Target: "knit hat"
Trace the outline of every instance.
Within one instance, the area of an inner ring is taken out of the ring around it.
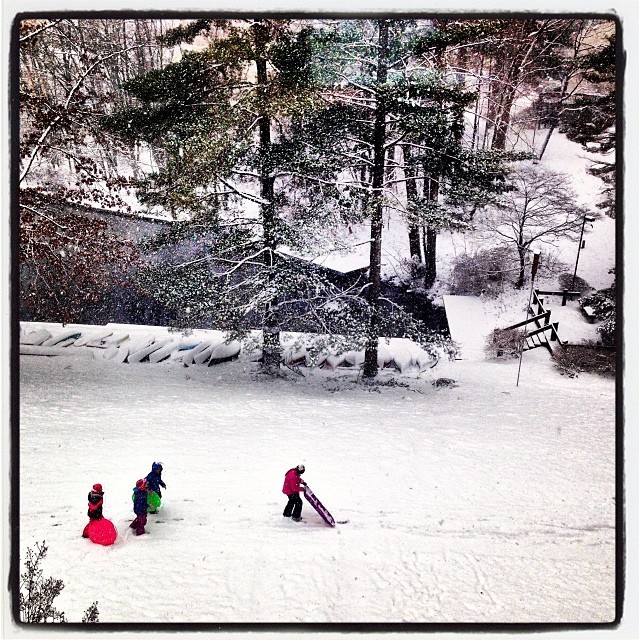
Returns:
[[[147,483],[146,479],[139,479],[136,483],[136,488],[142,490],[147,488]]]
[[[303,474],[305,471],[305,466],[301,464],[299,465],[297,465],[296,470],[297,470],[299,474]]]
[[[99,483],[97,483],[93,485],[93,491],[99,493],[103,493],[102,485]]]

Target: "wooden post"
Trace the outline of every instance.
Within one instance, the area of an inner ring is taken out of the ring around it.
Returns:
[[[531,302],[534,291],[534,282],[538,267],[540,255],[540,250],[534,252],[531,271],[531,287],[529,296],[529,300],[527,308],[527,315],[525,325],[527,320],[528,322],[529,311],[531,307]],[[522,360],[522,356],[524,348],[524,343],[526,339],[526,331],[525,333],[525,338],[521,341],[519,359],[519,363],[517,379],[516,386],[519,386],[519,381],[521,369]]]

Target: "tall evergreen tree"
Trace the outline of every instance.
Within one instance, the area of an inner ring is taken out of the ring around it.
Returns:
[[[368,295],[371,315],[371,327],[364,369],[365,377],[375,377],[377,369],[377,339],[379,335],[381,266],[382,212],[400,208],[407,221],[411,255],[421,255],[420,238],[421,232],[427,269],[427,287],[434,283],[436,267],[435,237],[440,229],[464,226],[461,205],[480,206],[496,194],[508,189],[506,160],[517,156],[506,152],[474,152],[463,148],[464,110],[476,97],[442,68],[425,64],[421,56],[429,48],[447,46],[435,37],[440,33],[429,22],[379,20],[375,21],[347,21],[325,35],[333,44],[323,69],[332,88],[329,95],[339,123],[326,139],[350,167],[349,192],[359,195],[360,207],[371,223]],[[397,188],[404,183],[406,192]]]
[[[152,206],[161,206],[190,221],[176,226],[168,242],[175,242],[177,233],[201,240],[202,251],[194,256],[182,256],[180,263],[152,265],[144,274],[146,285],[167,303],[183,310],[183,323],[207,322],[216,327],[241,334],[256,326],[262,329],[263,364],[266,371],[277,370],[281,360],[280,332],[283,328],[315,330],[328,334],[353,335],[367,313],[361,297],[341,293],[321,272],[296,257],[308,250],[309,244],[330,243],[332,228],[353,216],[348,200],[336,185],[335,155],[315,142],[320,133],[308,124],[326,110],[312,57],[312,30],[303,22],[258,20],[250,21],[202,21],[169,34],[168,38],[192,38],[199,33],[209,38],[206,48],[185,53],[179,62],[140,77],[125,85],[140,104],[106,119],[104,125],[131,139],[142,140],[162,150],[164,163],[140,184],[140,199]]]

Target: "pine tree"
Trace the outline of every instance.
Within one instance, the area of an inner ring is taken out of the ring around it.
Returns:
[[[380,334],[380,253],[383,211],[400,210],[407,221],[411,256],[425,256],[427,287],[434,282],[436,270],[435,240],[440,229],[465,227],[464,206],[479,207],[510,187],[506,179],[508,160],[528,155],[503,152],[474,152],[463,148],[464,110],[476,97],[439,65],[429,65],[421,56],[434,47],[447,46],[437,39],[441,33],[429,22],[379,20],[375,21],[346,21],[326,31],[325,36],[332,46],[325,58],[324,71],[334,115],[333,126],[325,129],[327,142],[343,160],[347,192],[359,201],[358,209],[371,221],[368,296],[371,324],[365,361],[365,377],[375,377],[377,338]]]
[[[395,176],[397,166],[395,147],[404,140],[411,145],[411,132],[430,125],[429,134],[436,128],[430,120],[433,100],[431,94],[442,89],[437,80],[412,76],[407,70],[406,59],[410,53],[403,32],[406,24],[401,21],[378,20],[374,21],[346,21],[325,32],[325,37],[333,45],[325,59],[324,70],[333,114],[332,127],[325,127],[325,143],[333,148],[343,164],[345,191],[358,201],[358,209],[370,222],[370,254],[367,298],[370,317],[366,343],[364,378],[374,378],[377,373],[378,338],[382,335],[383,317],[389,313],[381,300],[383,212],[393,203],[400,204],[393,186],[398,182]],[[415,325],[405,317],[405,331],[413,332]],[[401,322],[401,313],[396,309],[395,321]]]
[[[166,34],[171,41],[203,34],[209,39],[206,48],[185,53],[180,61],[130,81],[126,87],[139,103],[104,120],[104,126],[132,140],[141,140],[154,147],[162,161],[157,171],[140,182],[139,198],[150,206],[160,206],[189,221],[175,226],[171,237],[157,240],[175,244],[179,235],[202,247],[197,256],[173,256],[173,264],[159,259],[140,275],[142,283],[165,303],[178,308],[185,324],[200,322],[240,336],[256,326],[262,330],[263,370],[276,371],[281,361],[280,332],[299,328],[303,318],[308,330],[319,329],[325,334],[338,331],[355,335],[363,303],[356,295],[345,296],[312,266],[306,266],[299,257],[311,244],[331,243],[331,228],[350,218],[349,204],[336,185],[336,168],[332,154],[314,144],[318,129],[308,125],[325,109],[312,56],[312,29],[303,22],[267,20],[243,21],[202,21]]]

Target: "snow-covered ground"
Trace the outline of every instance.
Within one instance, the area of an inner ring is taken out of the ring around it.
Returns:
[[[370,390],[354,385],[355,371],[304,370],[306,376],[272,380],[251,372],[252,365],[244,360],[208,367],[184,367],[175,363],[126,365],[97,359],[22,356],[20,375],[20,542],[22,551],[45,539],[49,547],[44,574],[64,579],[65,589],[55,603],[73,621],[96,599],[102,622],[599,622],[614,618],[615,518],[615,382],[585,374],[574,380],[557,375],[543,350],[526,353],[519,387],[516,383],[517,363],[441,362],[427,374],[380,374],[399,383]],[[284,472],[299,462],[307,465],[306,480],[337,520],[350,521],[331,530],[305,502],[303,524],[281,517],[286,498],[280,493]],[[127,526],[132,517],[131,489],[157,459],[164,463],[164,504],[159,515],[149,517],[148,535],[136,539]],[[80,537],[86,518],[86,494],[96,481],[105,486],[105,515],[115,523],[121,535],[112,547],[100,547]],[[456,387],[438,389],[430,383],[435,376],[455,378]]]
[[[45,539],[49,547],[44,573],[64,580],[66,586],[55,605],[75,621],[97,599],[101,622],[370,622],[607,622],[615,616],[615,382],[586,374],[572,380],[558,375],[543,349],[525,353],[518,387],[517,361],[493,363],[484,360],[473,308],[483,317],[485,329],[521,319],[528,292],[518,292],[504,301],[457,298],[455,316],[463,342],[464,360],[442,360],[432,369],[383,370],[372,389],[356,383],[357,370],[305,368],[275,381],[257,373],[247,354],[231,363],[185,366],[181,360],[127,364],[103,357],[115,347],[55,346],[61,357],[20,356],[21,552]],[[306,480],[338,521],[349,521],[331,530],[305,502],[305,522],[297,524],[281,516],[286,499],[280,491],[285,471],[299,462],[307,466]],[[165,463],[166,499],[159,515],[149,517],[148,536],[136,539],[128,528],[132,515],[131,489],[157,459]],[[101,547],[79,537],[86,520],[86,494],[95,481],[105,487],[105,515],[115,523],[120,535],[113,547]],[[595,337],[595,327],[586,323],[575,307],[564,307],[552,306],[565,338],[575,342]],[[159,328],[111,326],[113,343],[146,345],[149,334],[163,340]],[[57,336],[78,330],[89,336],[92,328],[24,323],[23,331],[46,329]],[[139,606],[139,589],[152,590],[154,606]],[[397,339],[387,347],[396,360],[407,345]],[[215,332],[197,332],[183,342],[212,338]],[[455,387],[436,387],[438,378],[455,379]]]

